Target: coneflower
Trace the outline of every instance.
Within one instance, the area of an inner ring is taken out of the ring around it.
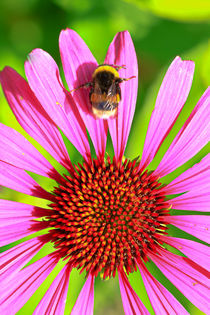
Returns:
[[[137,59],[132,41],[128,32],[121,32],[116,35],[108,50],[104,64],[127,65],[118,71],[123,78],[136,77],[131,80],[121,84],[122,97],[116,117],[107,120],[97,119],[92,115],[87,90],[81,89],[71,93],[64,88],[57,65],[49,54],[40,49],[35,49],[30,55],[25,67],[28,84],[13,68],[7,67],[0,73],[0,78],[4,93],[11,108],[18,121],[25,131],[38,142],[68,171],[68,175],[62,176],[53,167],[21,134],[11,128],[1,124],[0,129],[0,168],[0,184],[25,194],[48,200],[50,205],[46,209],[7,200],[0,200],[0,245],[3,246],[31,235],[29,239],[0,254],[1,271],[0,304],[1,314],[16,314],[61,260],[65,265],[53,282],[35,310],[33,314],[63,314],[68,290],[69,277],[72,269],[76,268],[86,274],[86,281],[70,314],[93,314],[94,304],[94,278],[100,275],[105,279],[118,275],[121,294],[125,314],[149,314],[142,302],[129,283],[127,275],[139,269],[155,314],[189,314],[168,290],[154,278],[147,268],[147,260],[152,260],[166,277],[196,306],[204,312],[208,314],[210,305],[208,276],[210,255],[208,246],[188,239],[172,237],[168,234],[167,226],[171,224],[205,242],[209,242],[209,217],[204,215],[170,215],[170,209],[199,211],[209,211],[210,187],[209,154],[166,186],[161,185],[161,178],[170,173],[189,160],[209,142],[210,92],[209,87],[205,92],[166,152],[156,170],[150,170],[150,164],[176,121],[188,96],[193,77],[194,65],[193,61],[183,61],[178,56],[171,64],[162,83],[150,121],[141,158],[132,160],[123,157],[135,110],[138,82],[138,72]],[[97,66],[97,62],[84,42],[74,31],[68,29],[61,32],[59,43],[64,72],[70,91],[89,81]],[[70,160],[59,130],[63,132],[83,157],[83,162],[74,165]],[[25,170],[56,180],[57,184],[49,191],[44,190]],[[25,267],[40,249],[49,241],[54,245],[54,252]],[[105,154],[108,129],[112,139],[114,151],[114,157]],[[86,129],[94,146],[97,158],[92,158]],[[180,250],[181,255],[170,252],[166,244]],[[34,237],[32,233],[43,230],[43,235]]]

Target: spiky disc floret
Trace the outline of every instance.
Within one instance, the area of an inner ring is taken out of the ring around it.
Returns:
[[[167,214],[168,205],[164,200],[164,196],[158,193],[158,188],[161,184],[156,180],[152,174],[146,171],[142,174],[138,172],[138,162],[125,160],[124,164],[118,165],[108,158],[106,163],[102,163],[94,159],[91,166],[84,162],[83,165],[75,166],[75,173],[71,176],[67,176],[64,184],[56,188],[54,192],[56,200],[51,206],[54,210],[49,218],[49,225],[55,228],[50,233],[55,246],[59,250],[61,257],[67,259],[72,266],[95,275],[102,271],[104,279],[115,275],[117,269],[125,268],[127,273],[136,270],[136,262],[146,258],[148,249],[155,251],[159,245],[159,235],[164,232],[166,228],[161,222],[160,216]]]

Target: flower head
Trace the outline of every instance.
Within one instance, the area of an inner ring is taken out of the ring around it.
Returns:
[[[129,283],[128,274],[140,270],[150,300],[156,314],[187,314],[186,310],[164,286],[154,278],[147,268],[147,260],[152,260],[167,278],[194,304],[204,312],[208,311],[209,299],[207,277],[209,250],[206,245],[187,239],[172,237],[168,234],[168,223],[175,226],[205,242],[209,241],[209,218],[203,215],[171,215],[170,209],[200,211],[208,211],[209,197],[209,155],[168,184],[162,186],[161,179],[189,160],[206,145],[209,139],[209,117],[210,89],[207,89],[177,135],[155,170],[151,170],[149,165],[156,155],[179,115],[186,100],[192,83],[194,65],[192,61],[183,61],[178,56],[171,64],[162,83],[150,121],[141,159],[130,160],[123,157],[135,109],[138,80],[138,69],[136,56],[133,44],[128,32],[117,33],[109,48],[104,63],[111,65],[127,65],[119,69],[120,76],[124,78],[135,77],[120,84],[122,98],[120,102],[116,117],[106,120],[96,119],[92,113],[88,95],[88,89],[80,89],[71,93],[63,86],[57,65],[47,53],[39,49],[33,50],[24,66],[28,83],[12,69],[7,67],[0,73],[0,78],[5,95],[12,110],[18,121],[28,134],[41,144],[59,163],[67,169],[68,175],[63,176],[18,132],[2,124],[0,129],[1,163],[0,184],[23,193],[48,200],[50,206],[43,208],[7,200],[0,200],[1,218],[0,244],[3,246],[28,236],[33,236],[0,254],[2,269],[0,295],[0,307],[4,314],[15,314],[26,302],[61,260],[64,265],[35,310],[33,314],[64,314],[69,278],[72,269],[76,268],[85,273],[87,279],[82,289],[71,314],[93,314],[94,300],[94,280],[99,274],[105,279],[118,275],[123,305],[126,314],[149,314],[142,302]],[[74,31],[68,29],[61,32],[59,43],[64,72],[70,92],[89,81],[98,64],[84,42]],[[83,163],[72,164],[58,128],[63,132],[83,157]],[[56,180],[56,186],[49,191],[45,190],[24,171],[29,171]],[[54,252],[32,263],[29,262],[47,242],[53,243]],[[114,151],[114,157],[105,154],[108,129],[111,135]],[[87,131],[95,148],[96,159],[91,154]],[[172,253],[167,249],[169,245],[177,249],[185,256]],[[33,232],[42,231],[44,235],[34,237]]]

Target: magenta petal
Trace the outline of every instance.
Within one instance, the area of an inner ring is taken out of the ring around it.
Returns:
[[[33,224],[32,220],[27,222],[22,222],[16,223],[2,227],[1,226],[0,233],[0,246],[4,246],[20,239],[33,233],[33,231],[31,231],[31,228]]]
[[[162,220],[168,224],[171,224],[192,235],[200,239],[205,242],[210,243],[210,216],[202,215],[183,215],[179,216],[171,216],[163,217]]]
[[[194,63],[191,61],[182,61],[180,57],[176,57],[170,66],[165,76],[160,88],[157,98],[154,111],[153,112],[150,121],[145,141],[140,167],[142,169],[146,168],[148,164],[152,161],[159,149],[161,145],[173,126],[179,114],[180,113],[187,98],[191,87],[193,77],[194,69]]]
[[[0,254],[0,271],[1,283],[4,281],[9,281],[11,277],[12,277],[18,272],[34,257],[36,253],[40,250],[44,243],[38,238],[34,238],[34,239],[29,240],[17,245],[14,247]]]
[[[25,69],[29,84],[38,99],[48,114],[69,139],[71,142],[86,160],[89,159],[90,151],[88,140],[86,132],[85,126],[82,120],[70,94],[65,89],[62,83],[57,65],[50,55],[41,49],[34,49],[29,56],[29,60],[25,64]]]
[[[120,66],[125,65],[127,69],[120,69],[119,71],[120,77],[125,78],[129,78],[135,75],[135,78],[125,82],[120,83],[121,89],[122,99],[119,104],[117,116],[116,118],[110,119],[108,121],[109,129],[113,143],[116,160],[121,160],[124,153],[133,118],[134,113],[136,104],[137,93],[138,87],[138,68],[137,59],[133,43],[130,35],[128,31],[124,31],[117,34],[110,45],[105,59],[105,63],[118,65]]]
[[[15,202],[13,201],[0,199],[0,227],[2,227],[22,222],[26,222],[37,218],[49,215],[52,213],[52,210],[48,209],[41,208],[26,204]]]
[[[0,288],[0,296],[1,314],[16,314],[19,309],[25,304],[34,293],[47,277],[56,265],[58,261],[52,255],[48,255],[32,264],[22,270],[6,283],[4,283],[4,286]]]
[[[48,177],[54,178],[55,180],[59,180],[59,175],[49,162],[45,159],[31,143],[17,131],[11,128],[0,123],[0,160],[13,165],[14,166]]]
[[[154,173],[158,176],[162,177],[166,175],[174,170],[186,162],[190,159],[197,153],[209,142],[210,138],[210,119],[209,121],[210,113],[210,88],[208,88],[203,95],[187,120],[177,135],[167,151],[164,156]]]
[[[153,277],[144,265],[145,264],[138,265],[138,266],[143,279],[146,290],[147,290],[148,296],[150,300],[156,315],[166,315],[170,314],[170,315],[174,314],[189,315],[189,314],[185,309],[168,290],[159,282]]]
[[[81,314],[79,315],[84,315],[88,314],[89,315],[93,315],[94,305],[94,276],[90,275],[89,275],[80,293],[74,306],[72,310],[71,315],[76,315]]]
[[[74,31],[69,29],[65,29],[67,30],[61,32],[59,42],[61,57],[65,75],[70,91],[83,84],[92,81],[92,74],[97,66],[97,63],[95,59],[87,46],[80,36]],[[89,102],[89,90],[82,88],[74,92],[72,92],[73,98],[79,110],[94,145],[98,158],[103,158],[105,153],[107,135],[107,131],[108,127],[106,121],[99,119],[95,119],[92,114]]]
[[[21,222],[15,223],[1,227],[0,232],[0,246],[4,246],[11,243],[16,241],[31,234],[36,232],[47,228],[48,226],[47,222],[46,222],[45,222],[25,221],[27,222]]]
[[[69,169],[71,164],[70,160],[62,138],[59,131],[54,123],[44,110],[43,108],[34,95],[28,84],[16,71],[9,67],[6,67],[0,74],[0,78],[2,86],[4,92],[8,102],[16,118],[20,124],[26,132],[43,146],[54,158],[65,167]]]
[[[164,192],[167,194],[175,194],[182,193],[188,191],[193,191],[206,189],[209,184],[210,172],[210,154],[208,154],[198,163],[186,171],[184,172],[169,184],[163,188]]]
[[[199,187],[199,190],[191,191],[173,199],[170,199],[170,205],[171,203],[173,209],[183,210],[198,211],[209,212],[210,206],[209,208],[210,202],[210,181],[207,186],[204,187],[206,188]]]
[[[68,290],[70,272],[70,268],[67,264],[61,271],[55,279],[51,285],[33,313],[33,315],[38,315],[42,314],[49,315],[63,315],[64,313],[67,294]]]
[[[70,90],[72,90],[83,84],[88,82],[92,79],[92,75],[95,69],[98,65],[96,60],[88,47],[81,37],[73,30],[67,29],[60,32],[59,43],[60,51],[66,79]],[[78,92],[74,93],[74,98],[79,99],[82,103],[86,102],[87,98],[86,99],[87,94],[85,93],[83,89],[79,89]]]
[[[123,304],[125,315],[137,314],[140,315],[148,315],[150,314],[143,304],[140,299],[135,292],[131,286],[124,272],[122,271],[121,270],[118,274],[119,278],[119,282],[120,286],[121,296]]]
[[[210,300],[209,289],[210,282],[201,269],[197,264],[193,265],[187,258],[181,257],[171,253],[166,250],[160,249],[160,256],[150,253],[149,256],[166,277],[189,299],[192,303],[202,311],[208,313],[209,311]]]
[[[52,195],[44,190],[41,186],[37,183],[23,170],[15,167],[9,164],[0,161],[0,185],[13,189],[22,193],[49,200],[54,200]]]
[[[210,263],[209,265],[210,259],[210,248],[207,246],[191,240],[178,238],[171,237],[162,235],[161,238],[164,242],[178,249],[179,250],[189,258],[193,261],[207,270],[210,271]]]

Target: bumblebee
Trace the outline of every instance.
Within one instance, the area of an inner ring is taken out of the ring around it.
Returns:
[[[97,118],[108,119],[108,118],[116,116],[117,111],[119,103],[121,99],[121,94],[120,83],[131,79],[135,77],[135,76],[128,78],[120,78],[119,75],[118,70],[126,66],[116,66],[105,64],[103,64],[98,66],[95,70],[92,75],[92,81],[81,85],[73,91],[77,90],[83,87],[90,87],[89,98],[94,116]]]

